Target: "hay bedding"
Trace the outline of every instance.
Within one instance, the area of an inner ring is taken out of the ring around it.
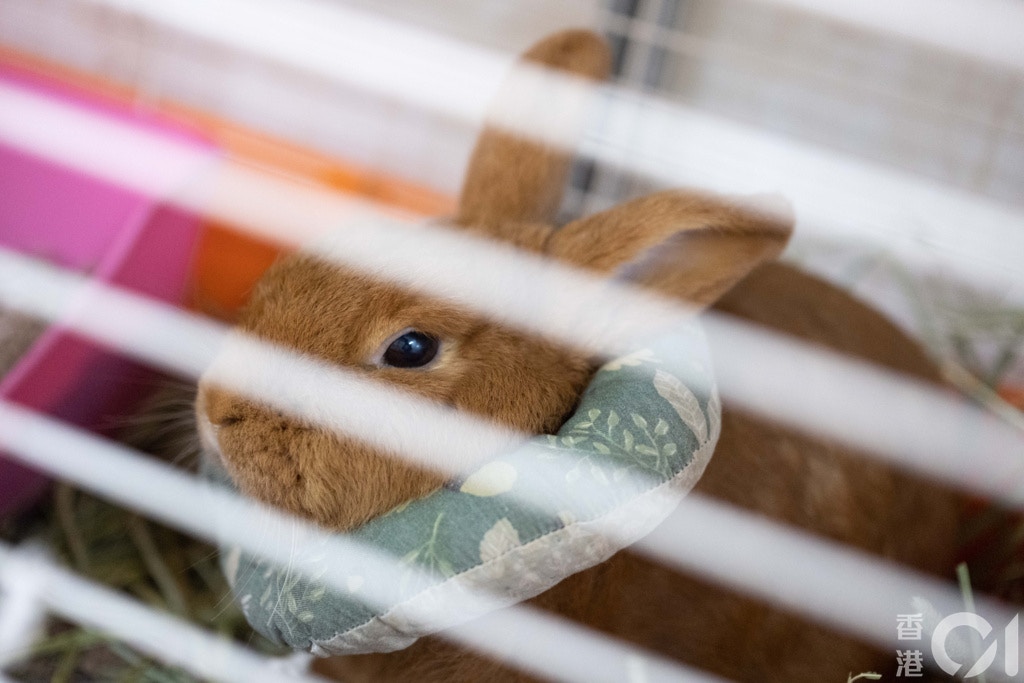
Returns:
[[[37,507],[0,527],[0,537],[9,542],[35,541],[48,547],[57,561],[88,578],[122,592],[157,609],[175,614],[214,632],[269,653],[283,653],[252,631],[232,600],[218,564],[216,552],[213,547],[63,484],[56,484],[50,496]],[[20,681],[74,683],[135,681],[158,683],[184,683],[196,680],[188,672],[159,663],[93,630],[51,618],[42,638],[23,660],[10,668],[8,673]],[[186,466],[191,463],[192,426],[188,421],[191,388],[175,386],[159,391],[121,431],[120,440],[154,456]]]
[[[153,607],[187,619],[213,631],[268,652],[276,650],[261,637],[253,633],[233,603],[212,547],[63,484],[56,484],[48,498],[33,509],[0,522],[0,539],[11,544],[30,542],[47,546],[56,560],[84,576],[125,593]],[[45,632],[30,652],[5,671],[16,680],[32,682],[51,681],[56,683],[121,682],[183,683],[195,680],[188,672],[161,664],[100,633],[53,618],[48,621]],[[140,450],[183,465],[194,461],[192,427],[190,421],[191,387],[172,385],[160,391],[140,409],[139,415],[126,420],[119,439]],[[0,378],[6,374],[46,328],[41,322],[0,306]]]
[[[35,540],[48,546],[58,561],[91,579],[121,591],[153,607],[176,614],[229,637],[260,646],[260,639],[250,639],[251,632],[229,598],[212,548],[64,485],[57,485],[49,500],[0,532],[9,541]],[[194,680],[187,672],[160,664],[93,630],[52,619],[32,652],[8,671],[17,680],[85,683],[95,681],[150,681],[156,683],[181,683]]]

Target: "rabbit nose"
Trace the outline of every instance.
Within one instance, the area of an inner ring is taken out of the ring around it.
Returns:
[[[238,398],[226,391],[213,387],[205,389],[202,396],[204,409],[207,417],[214,426],[221,427],[237,423],[243,420],[243,411]]]

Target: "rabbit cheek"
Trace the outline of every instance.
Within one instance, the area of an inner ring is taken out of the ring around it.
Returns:
[[[307,516],[304,491],[306,478],[290,444],[294,437],[289,434],[290,428],[277,424],[268,424],[253,420],[248,420],[242,423],[223,426],[218,430],[217,439],[222,460],[232,478],[244,494],[296,514]]]
[[[342,531],[352,528],[405,502],[428,494],[444,484],[441,476],[407,464],[401,460],[375,451],[359,441],[273,421],[254,421],[221,429],[219,433],[220,449],[230,474],[244,494],[332,529]]]
[[[317,444],[309,444],[305,447],[308,455],[316,455],[316,470],[310,469],[304,491],[306,508],[312,518],[327,527],[342,531],[350,529],[384,513],[405,502],[425,496],[442,486],[445,479],[440,475],[409,464],[402,459],[378,452],[355,440],[330,440]]]
[[[554,433],[574,408],[594,369],[588,360],[544,341],[495,327],[478,335],[472,349],[485,349],[468,359],[473,368],[463,376],[451,393],[451,403],[464,410],[481,414],[503,424],[531,433]]]

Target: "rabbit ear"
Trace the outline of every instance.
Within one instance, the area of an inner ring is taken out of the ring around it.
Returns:
[[[509,222],[550,222],[558,208],[571,161],[571,150],[516,136],[490,124],[481,134],[471,158],[462,191],[456,222],[463,225],[487,227]],[[518,66],[502,86],[492,107],[500,118],[514,114],[528,116],[532,110],[545,117],[557,116],[559,127],[564,126],[564,118],[578,118],[582,112],[580,98],[566,97],[562,104],[566,111],[551,111],[559,104],[550,97],[532,98],[516,85],[533,79],[516,78],[525,72],[530,76],[537,74],[536,67],[588,79],[604,79],[608,74],[610,62],[609,50],[602,39],[587,31],[573,30],[559,33],[545,39],[526,52]],[[539,84],[542,88],[556,79],[541,79]]]
[[[548,243],[547,253],[581,267],[621,277],[699,306],[710,305],[760,263],[773,259],[782,251],[792,231],[793,217],[787,201],[774,197],[753,197],[733,201],[689,191],[667,191],[631,201],[604,212],[575,221],[553,234]]]

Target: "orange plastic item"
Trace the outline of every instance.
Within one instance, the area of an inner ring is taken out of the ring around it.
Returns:
[[[998,388],[998,395],[1005,401],[1011,405],[1024,412],[1024,387],[1018,386],[1004,386]]]

